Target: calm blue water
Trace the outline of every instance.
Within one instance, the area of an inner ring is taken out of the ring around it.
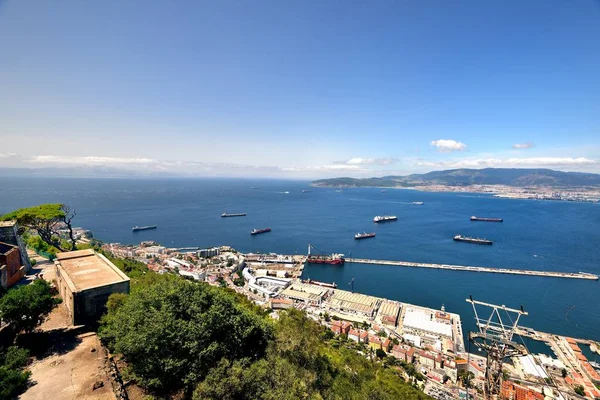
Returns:
[[[211,180],[174,180],[22,179],[0,178],[0,213],[45,202],[62,202],[77,208],[76,225],[91,229],[97,238],[107,242],[138,243],[143,240],[155,240],[167,246],[209,246],[227,244],[245,252],[254,251],[288,253],[306,253],[308,242],[325,252],[339,252],[357,257],[485,266],[600,273],[600,205],[594,204],[500,199],[477,194],[429,193],[405,190],[349,189],[338,192],[323,188],[311,188],[311,193],[300,193],[309,183],[293,181]],[[308,265],[304,275],[320,280],[337,282],[340,288],[349,288],[347,283],[355,277],[355,291],[436,308],[445,305],[446,309],[461,314],[465,332],[474,327],[472,310],[465,300],[471,293],[475,299],[516,307],[523,305],[530,314],[521,323],[539,330],[581,337],[600,339],[600,286],[599,282],[394,267],[347,264],[343,267]],[[493,247],[454,242],[451,237],[457,233],[488,238],[494,241]],[[505,223],[476,223],[468,221],[471,215],[502,217]],[[384,224],[374,224],[371,219],[378,214],[396,214],[400,221]],[[377,232],[377,238],[358,241],[352,239],[357,231]],[[132,225],[159,225],[157,230],[132,233]],[[272,226],[273,232],[250,237],[250,229]],[[221,212],[246,212],[249,216],[240,218],[220,218]],[[412,201],[425,201],[423,206],[412,205]]]

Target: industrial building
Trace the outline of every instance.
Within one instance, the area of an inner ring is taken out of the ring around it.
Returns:
[[[405,333],[411,333],[423,337],[430,335],[437,337],[441,337],[452,338],[452,327],[451,323],[441,322],[436,318],[430,309],[427,313],[424,309],[422,309],[411,307],[407,307],[405,311],[403,322],[403,328]]]
[[[302,283],[298,281],[294,281],[291,285],[281,292],[281,296],[288,299],[299,302],[302,302],[313,305],[320,305],[330,289],[316,285]]]
[[[332,297],[328,301],[331,308],[345,313],[358,314],[369,318],[373,318],[381,300],[375,297],[336,289]]]
[[[401,307],[400,303],[394,301],[384,300],[381,304],[378,314],[378,318],[382,324],[391,327],[395,327],[397,324],[400,311]]]
[[[70,316],[73,325],[80,325],[96,321],[105,311],[108,298],[112,293],[129,293],[130,287],[130,281],[128,277],[103,255],[96,253],[91,249],[61,253],[57,255],[54,266],[57,287]]]

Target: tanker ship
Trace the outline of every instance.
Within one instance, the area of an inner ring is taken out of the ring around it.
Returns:
[[[478,244],[492,245],[493,242],[491,240],[480,238],[476,238],[468,237],[460,235],[456,235],[453,239],[455,241],[459,241]]]
[[[472,221],[494,222],[503,222],[503,219],[501,218],[491,218],[481,217],[471,216],[470,219]]]
[[[270,226],[269,228],[255,229],[253,229],[250,233],[251,235],[255,235],[264,233],[272,231],[271,230]]]
[[[311,254],[311,249],[315,248],[309,244],[308,249],[307,263],[316,264],[324,264],[339,265],[343,265],[345,261],[343,254],[332,254],[328,255],[324,254]]]
[[[376,223],[382,222],[395,221],[397,220],[397,216],[387,215],[383,215],[385,216],[378,216],[374,217],[373,221]]]

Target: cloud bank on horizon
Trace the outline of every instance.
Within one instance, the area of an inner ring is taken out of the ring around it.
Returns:
[[[20,168],[47,169],[51,172],[60,175],[68,171],[89,172],[90,176],[106,173],[145,176],[216,177],[294,178],[305,179],[342,176],[361,177],[384,175],[401,175],[443,169],[470,168],[550,168],[567,171],[594,172],[600,173],[600,161],[586,157],[484,157],[470,156],[458,158],[440,159],[408,156],[404,157],[386,157],[382,158],[354,157],[341,161],[333,161],[327,164],[318,165],[274,166],[226,162],[218,163],[193,160],[163,160],[145,157],[73,156],[43,155],[23,156],[13,153],[0,153],[0,168]],[[444,140],[442,145],[459,151],[467,146],[453,140]]]

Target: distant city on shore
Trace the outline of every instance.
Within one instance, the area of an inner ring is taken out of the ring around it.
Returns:
[[[499,197],[529,199],[580,201],[596,202],[600,201],[600,174],[573,172],[565,172],[548,169],[529,169],[488,168],[484,169],[455,169],[403,176],[390,176],[366,178],[356,178],[344,177],[316,180],[310,184],[315,187],[348,188],[373,187],[411,189],[436,192],[469,192],[492,193]]]

